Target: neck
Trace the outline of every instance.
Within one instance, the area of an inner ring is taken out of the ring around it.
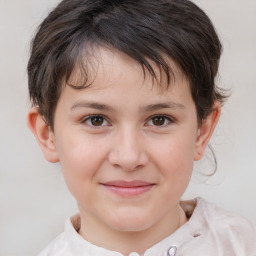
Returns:
[[[134,231],[121,231],[116,229],[109,226],[104,223],[99,222],[97,218],[87,213],[86,214],[80,211],[81,217],[81,225],[79,233],[84,239],[93,244],[97,246],[102,247],[108,250],[115,251],[122,253],[124,256],[128,256],[132,252],[136,252],[143,255],[146,250],[159,242],[173,233],[181,226],[186,223],[187,219],[185,213],[179,205],[175,211],[170,212],[159,221],[152,226],[144,230]]]

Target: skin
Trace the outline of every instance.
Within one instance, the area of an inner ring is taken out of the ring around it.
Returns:
[[[214,110],[203,122],[199,128],[195,104],[192,99],[188,81],[173,63],[176,72],[175,80],[167,90],[161,90],[148,74],[144,79],[141,66],[129,57],[115,50],[109,50],[101,48],[94,63],[93,82],[89,88],[77,90],[65,85],[57,105],[54,122],[54,131],[47,125],[38,113],[36,108],[32,108],[28,116],[28,124],[37,139],[46,159],[51,162],[60,162],[68,188],[77,201],[81,217],[81,226],[79,234],[93,244],[128,255],[132,250],[142,254],[147,249],[171,234],[187,221],[184,213],[179,204],[180,199],[187,187],[191,176],[194,161],[201,158],[219,117],[220,111],[220,104],[216,103]],[[70,80],[79,81],[79,73],[77,69]]]

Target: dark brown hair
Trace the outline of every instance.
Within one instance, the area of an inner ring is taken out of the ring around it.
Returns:
[[[80,67],[86,83],[88,75],[84,64],[89,57],[84,53],[91,51],[96,46],[110,47],[118,50],[128,55],[141,64],[144,71],[148,70],[154,79],[156,75],[152,63],[156,64],[165,74],[169,83],[174,73],[165,57],[169,57],[180,69],[190,82],[192,96],[195,103],[199,122],[212,112],[215,100],[222,102],[225,97],[221,90],[215,84],[215,78],[217,74],[222,47],[215,30],[209,18],[199,7],[187,0],[63,0],[48,16],[42,23],[32,43],[31,56],[28,65],[29,93],[33,105],[38,107],[40,113],[48,124],[53,128],[54,122],[54,113],[63,85],[67,83],[76,64]],[[74,86],[74,88],[81,88],[81,86]]]

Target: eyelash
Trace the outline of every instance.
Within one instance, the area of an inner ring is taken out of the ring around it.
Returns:
[[[105,116],[101,115],[94,114],[96,115],[90,115],[86,117],[82,120],[82,123],[87,125],[96,129],[98,129],[102,127],[111,126],[110,122],[109,122]],[[160,127],[166,127],[172,123],[176,122],[175,121],[174,119],[169,116],[165,115],[161,115],[160,114],[152,116],[146,121],[146,126],[150,126],[162,128]],[[153,124],[154,120],[153,119],[156,118],[163,118],[164,124],[157,125]],[[91,122],[93,121],[92,119],[95,118],[100,118],[103,123],[104,124],[96,125],[95,125]],[[152,122],[152,124],[148,124],[151,122]],[[88,123],[89,122],[91,123]]]

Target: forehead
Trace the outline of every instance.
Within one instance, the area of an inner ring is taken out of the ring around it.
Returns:
[[[124,53],[112,48],[100,47],[96,47],[89,51],[87,50],[80,62],[77,62],[69,79],[68,80],[67,84],[70,85],[74,88],[78,88],[83,87],[89,89],[98,89],[115,84],[119,84],[120,79],[133,79],[134,82],[144,84],[151,88],[153,87],[161,93],[164,93],[170,87],[176,84],[184,83],[189,84],[188,80],[178,66],[168,57],[164,56],[164,60],[168,63],[170,79],[168,82],[168,77],[165,71],[158,65],[151,60],[147,60],[150,66],[144,66],[136,60],[132,58]]]

